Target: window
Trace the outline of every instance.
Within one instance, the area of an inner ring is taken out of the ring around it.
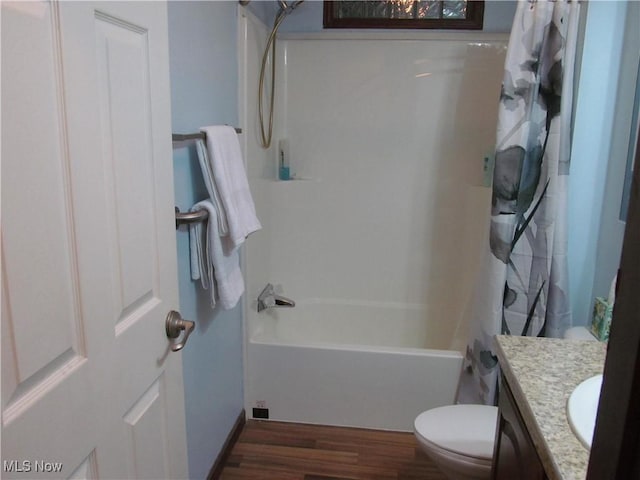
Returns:
[[[343,0],[329,1],[324,0],[324,28],[407,28],[430,29],[482,29],[484,6],[484,1],[474,0],[445,1],[441,0],[425,0],[347,1]]]

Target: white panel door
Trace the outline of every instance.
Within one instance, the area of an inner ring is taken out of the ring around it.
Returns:
[[[168,312],[177,308],[177,276],[174,220],[166,4],[162,2],[2,2],[2,171],[2,478],[183,478],[187,476],[181,355],[170,351],[164,323]]]

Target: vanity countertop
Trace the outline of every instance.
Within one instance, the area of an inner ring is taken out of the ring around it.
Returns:
[[[587,471],[589,452],[573,433],[567,419],[566,412],[567,401],[573,390],[584,380],[598,374],[602,373],[606,354],[606,344],[592,341],[555,339],[512,336],[496,336],[496,350],[503,374],[511,389],[549,480],[585,480]]]

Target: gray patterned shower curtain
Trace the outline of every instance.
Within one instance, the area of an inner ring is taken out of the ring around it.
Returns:
[[[570,154],[573,77],[579,7],[578,1],[551,0],[521,1],[517,7],[508,47],[499,108],[489,241],[473,306],[470,310],[470,336],[466,359],[468,367],[462,377],[460,402],[494,403],[497,378],[497,360],[493,350],[493,335],[500,334],[560,337],[571,322],[569,300],[565,221]]]

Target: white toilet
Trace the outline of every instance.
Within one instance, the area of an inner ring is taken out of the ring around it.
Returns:
[[[458,404],[431,409],[420,414],[414,421],[414,432],[417,440],[422,449],[450,480],[485,480],[490,478],[497,422],[498,408],[493,406],[477,405],[462,405]],[[585,327],[574,327],[567,330],[564,338],[598,341]]]
[[[477,405],[451,405],[435,408],[422,413],[414,420],[414,431],[416,438],[422,449],[445,475],[452,480],[477,480],[490,478],[493,451],[497,421],[498,408],[493,406]]]
[[[582,326],[575,326],[577,327],[572,327],[566,330],[564,334],[564,339],[584,340],[597,341],[597,339],[586,327]]]

